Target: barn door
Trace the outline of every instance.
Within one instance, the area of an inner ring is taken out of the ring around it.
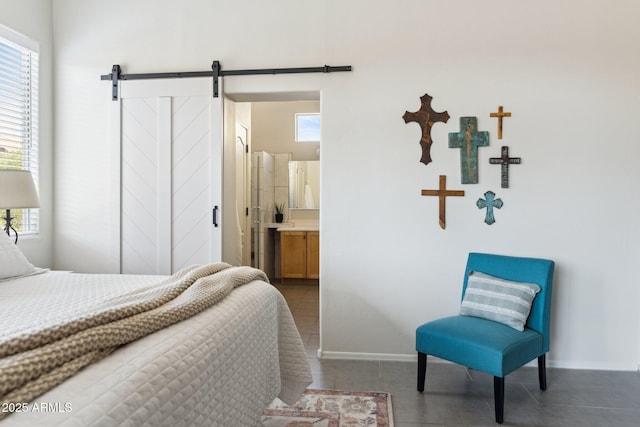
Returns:
[[[114,102],[114,133],[119,141],[114,141],[117,163],[115,174],[119,193],[117,260],[120,273],[145,274],[170,274],[189,265],[221,261],[222,240],[221,223],[222,176],[222,97],[212,97],[212,78],[137,80],[120,82],[120,99]]]

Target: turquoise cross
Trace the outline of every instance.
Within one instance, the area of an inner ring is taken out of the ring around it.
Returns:
[[[460,117],[460,127],[461,131],[457,133],[449,133],[449,148],[460,148],[461,174],[461,180],[462,184],[471,184],[478,183],[478,146],[489,146],[489,134],[487,131],[477,132],[477,117]]]
[[[486,199],[479,198],[476,203],[476,204],[479,209],[486,208],[485,222],[489,225],[493,224],[495,221],[493,210],[494,207],[500,209],[503,205],[503,201],[499,198],[495,199],[495,194],[491,191],[487,191],[484,195]]]

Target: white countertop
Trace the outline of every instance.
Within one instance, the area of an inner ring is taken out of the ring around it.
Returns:
[[[295,221],[297,222],[284,223],[280,224],[276,231],[319,231],[319,223],[316,221]]]

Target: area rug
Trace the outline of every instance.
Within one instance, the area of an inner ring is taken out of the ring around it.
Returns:
[[[365,392],[307,389],[301,399],[292,406],[288,406],[278,399],[264,411],[262,422],[265,427],[393,427],[393,419],[390,394],[382,392]]]

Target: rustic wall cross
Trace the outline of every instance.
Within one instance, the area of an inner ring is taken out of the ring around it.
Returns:
[[[461,131],[456,133],[449,133],[449,148],[460,148],[461,174],[462,184],[471,184],[478,183],[478,146],[489,146],[489,133],[485,131],[477,132],[477,117],[460,117],[460,127]]]
[[[499,112],[496,112],[490,113],[490,117],[494,118],[498,118],[498,139],[502,139],[503,123],[503,118],[506,117],[511,117],[511,112],[504,112],[503,110],[503,106],[499,106],[498,111]]]
[[[430,135],[432,126],[437,122],[441,122],[446,123],[450,117],[447,111],[440,113],[435,112],[431,106],[432,97],[426,94],[420,98],[421,102],[421,106],[419,110],[415,112],[411,112],[405,111],[403,118],[406,123],[413,122],[417,122],[420,126],[422,130],[422,134],[420,142],[422,149],[422,155],[420,161],[426,165],[432,161],[430,153],[430,149],[433,142]]]
[[[484,222],[490,225],[496,222],[493,213],[493,207],[500,209],[503,205],[503,201],[499,198],[495,199],[495,194],[491,191],[487,191],[484,195],[486,199],[479,198],[476,203],[477,207],[480,209],[487,208]]]
[[[509,164],[521,164],[521,157],[513,158],[509,157],[509,151],[508,146],[502,146],[501,151],[501,157],[497,158],[490,158],[489,160],[490,164],[501,164],[501,188],[509,188]]]
[[[446,175],[439,175],[439,189],[435,190],[422,190],[421,193],[422,196],[439,196],[439,224],[442,229],[446,229],[446,196],[464,196],[465,192],[461,190],[446,190]]]

